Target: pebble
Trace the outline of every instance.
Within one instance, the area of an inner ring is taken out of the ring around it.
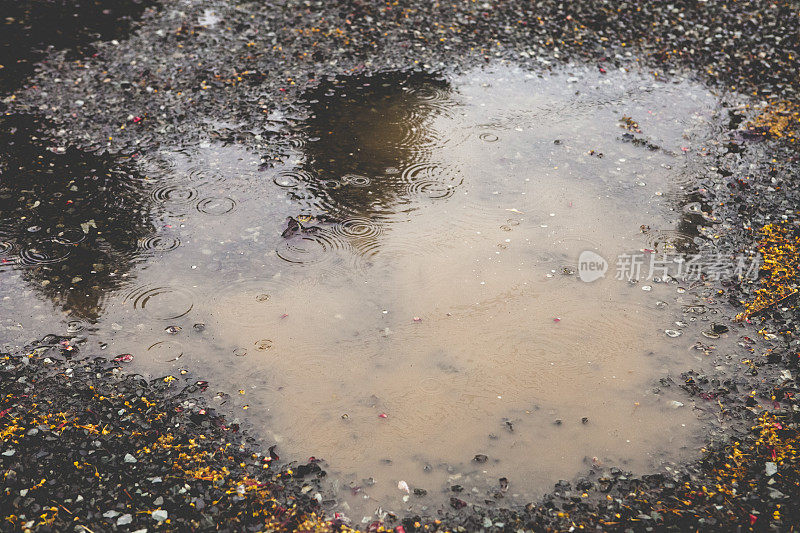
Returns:
[[[715,65],[716,58],[726,58],[718,68],[712,69],[699,68],[698,70],[703,76],[707,72],[714,72],[713,76],[723,76],[727,73],[733,73],[740,72],[746,75],[759,70],[758,65],[759,61],[768,65],[771,71],[780,75],[780,65],[775,62],[781,55],[770,53],[774,45],[767,44],[767,39],[772,37],[776,40],[782,36],[785,42],[791,43],[791,34],[787,40],[785,32],[781,32],[781,24],[780,20],[770,23],[769,27],[758,27],[761,14],[767,19],[771,17],[771,12],[777,11],[779,3],[764,3],[763,13],[758,11],[757,3],[753,3],[753,8],[742,8],[736,3],[731,4],[729,8],[717,10],[713,7],[706,8],[700,7],[700,14],[705,13],[708,18],[692,17],[698,13],[689,12],[688,5],[702,5],[706,2],[688,3],[679,2],[674,4],[670,3],[667,7],[660,3],[645,3],[641,5],[642,16],[632,15],[623,8],[621,10],[619,30],[614,22],[608,23],[599,16],[603,12],[596,8],[591,3],[587,3],[585,7],[587,19],[591,20],[596,17],[597,25],[601,30],[595,30],[587,32],[585,40],[587,45],[585,54],[588,58],[591,54],[592,38],[596,31],[601,31],[609,35],[608,42],[602,43],[603,49],[608,48],[608,62],[604,54],[603,63],[610,72],[616,62],[626,60],[625,52],[621,51],[615,56],[614,45],[616,41],[627,41],[630,49],[636,54],[632,40],[625,39],[626,33],[635,35],[641,20],[648,21],[655,21],[651,27],[654,36],[661,36],[665,46],[669,49],[671,34],[679,35],[678,39],[687,41],[685,46],[686,54],[672,54],[669,60],[682,63],[685,57],[687,62],[706,62],[706,65],[697,65],[701,67]],[[142,63],[136,66],[137,72],[153,72],[145,77],[153,79],[146,81],[154,86],[146,88],[147,98],[152,98],[153,109],[156,109],[160,98],[167,104],[166,108],[162,106],[165,115],[173,112],[169,108],[169,102],[168,98],[172,98],[173,90],[161,90],[160,86],[170,86],[166,81],[171,77],[185,76],[183,79],[178,79],[179,83],[172,84],[173,87],[188,86],[197,69],[177,69],[176,74],[165,74],[155,68],[149,69],[150,63],[154,63],[158,66],[156,58],[141,57],[137,59]],[[91,60],[86,66],[88,80],[94,78],[98,68],[108,68],[111,73],[121,69],[118,64],[118,60],[115,56],[116,52],[112,51],[104,52],[96,62]],[[738,38],[740,44],[733,49],[721,50],[719,54],[705,52],[710,49],[712,52],[720,48],[714,48],[731,41],[731,35],[737,28],[736,20],[732,20],[732,16],[742,16],[738,13],[745,10],[745,15],[749,14],[746,10],[752,9],[756,11],[757,16],[743,17],[743,27],[748,29],[742,34],[740,30]],[[42,67],[41,79],[45,90],[39,91],[24,91],[20,93],[20,98],[24,100],[34,100],[42,97],[31,95],[27,97],[26,92],[35,93],[47,93],[49,88],[52,95],[48,99],[52,98],[54,105],[58,103],[59,92],[47,86],[46,80],[57,66],[57,62],[49,62]],[[494,21],[495,14],[503,9],[502,3],[491,5],[487,3],[480,7],[481,13],[475,16],[484,16],[491,25]],[[352,21],[353,29],[348,36],[357,44],[361,36],[358,31],[357,27],[362,19],[372,23],[372,16],[366,16],[362,15],[347,19],[348,26]],[[561,19],[547,12],[549,3],[542,6],[542,23],[545,31],[550,31],[549,25],[553,23],[559,24]],[[101,106],[99,111],[108,111],[108,113],[92,114],[87,113],[87,116],[93,116],[92,120],[105,121],[113,124],[115,112],[113,108],[106,110]],[[188,55],[196,53],[194,42],[199,41],[205,42],[202,46],[208,46],[203,39],[186,39],[185,44]],[[768,518],[764,513],[759,513],[757,527],[769,528]],[[663,29],[665,25],[657,23],[664,20],[679,20],[679,31],[674,31],[671,24],[667,24],[667,30]],[[414,53],[432,55],[432,50],[436,50],[433,45],[418,48]],[[337,58],[335,50],[326,50],[326,46],[320,46],[323,54],[332,53],[326,60],[330,59],[332,65]],[[559,54],[568,54],[571,46],[566,38],[563,45],[559,44]],[[153,36],[147,33],[153,29],[148,27],[151,22],[147,22],[143,31],[142,43],[146,43],[148,38]],[[288,57],[297,52],[297,48],[292,48],[291,39],[287,39],[286,48]],[[89,97],[82,97],[88,103],[87,107],[96,108],[94,94]],[[535,57],[539,55],[535,49],[535,40],[531,39],[530,46],[531,53],[526,51],[525,53]],[[208,99],[209,105],[215,105],[214,90],[210,90]],[[132,104],[140,105],[142,101],[133,93],[131,97]],[[202,67],[214,70],[213,54],[209,54],[211,63]],[[117,46],[126,47],[126,41],[122,39],[113,43]],[[701,527],[705,528],[723,527],[718,524],[708,523]],[[497,28],[512,28],[511,24],[497,24]],[[538,31],[534,28],[525,28],[525,32],[534,34]],[[219,36],[214,35],[214,39],[219,38],[224,42],[225,36],[221,31]],[[764,42],[764,47],[753,46],[753,39],[757,39],[756,44]],[[576,77],[571,77],[568,81],[573,84],[580,80]],[[754,56],[752,50],[761,50],[757,60]],[[374,59],[378,63],[379,58],[368,56],[367,61],[371,63]],[[72,127],[80,124],[81,118],[76,117]],[[377,19],[378,25],[390,23],[386,20]],[[180,106],[175,106],[175,114],[182,112]],[[470,20],[470,13],[464,13],[464,20]],[[77,100],[73,98],[72,102],[84,104],[83,99]],[[412,9],[408,16],[412,19],[416,16]],[[245,30],[253,30],[247,27],[249,21],[244,21]],[[236,21],[236,14],[231,14],[232,22]],[[543,52],[541,59],[549,61],[552,57],[547,59]],[[319,9],[324,13],[326,7],[322,4]],[[684,8],[687,12],[687,18],[683,20]],[[472,39],[465,32],[464,40]],[[254,39],[263,39],[261,35],[268,33],[266,31]],[[581,10],[581,4],[577,4],[575,10]],[[458,46],[451,41],[446,46]],[[187,11],[194,8],[187,3]],[[379,16],[376,11],[371,13],[377,18]],[[257,89],[265,93],[268,92],[260,87]],[[644,41],[648,40],[649,35],[644,35]],[[198,107],[202,107],[202,101],[198,101]],[[235,96],[227,97],[234,102]],[[125,56],[126,62],[130,60],[130,56]],[[598,2],[596,6],[602,6],[604,3]],[[168,124],[171,117],[165,117]],[[794,87],[790,82],[786,87]],[[563,8],[565,13],[570,10],[567,8]],[[169,72],[171,69],[164,69],[163,72]],[[163,511],[165,520],[168,514]],[[424,8],[418,10],[424,14]],[[203,112],[201,110],[197,110],[198,115]],[[128,132],[120,132],[119,135],[123,135]],[[764,468],[769,469],[770,462]],[[637,516],[636,510],[631,516]],[[147,530],[139,530],[139,533],[143,533]],[[426,60],[421,57],[421,64]],[[157,92],[152,87],[159,87]],[[364,12],[372,12],[365,8]],[[773,85],[772,90],[778,90]],[[677,331],[675,337],[681,334]],[[766,51],[767,57],[762,56]],[[443,31],[447,24],[442,26]],[[458,11],[461,7],[453,9]],[[466,43],[471,46],[473,42]],[[480,35],[477,30],[475,35]],[[175,62],[180,64],[180,59]],[[667,65],[668,69],[673,65]],[[79,91],[85,91],[82,87]],[[644,515],[638,515],[644,519]],[[624,524],[619,528],[625,528]],[[226,95],[231,92],[225,91]],[[776,470],[777,466],[772,463]],[[279,11],[277,17],[281,16]],[[634,59],[638,60],[635,54]],[[260,15],[256,11],[255,15]],[[706,37],[705,42],[702,37]],[[601,70],[605,74],[605,69]],[[90,497],[88,492],[86,497]],[[103,117],[107,114],[108,118]],[[683,292],[682,288],[679,292]]]
[[[766,462],[765,465],[765,472],[767,476],[772,476],[776,474],[778,470],[777,466],[775,462]]]

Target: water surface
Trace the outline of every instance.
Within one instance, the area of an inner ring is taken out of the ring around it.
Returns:
[[[685,298],[678,284],[616,280],[616,256],[648,250],[692,250],[698,222],[683,206],[695,179],[685,154],[711,134],[717,102],[705,89],[687,82],[663,83],[630,73],[601,74],[586,70],[538,76],[509,68],[474,72],[452,79],[399,73],[328,80],[305,96],[306,116],[283,121],[292,156],[273,166],[240,146],[212,143],[135,155],[133,171],[102,187],[106,170],[90,172],[94,202],[67,221],[53,215],[57,206],[49,203],[36,231],[16,224],[4,238],[3,290],[7,331],[20,337],[44,324],[64,323],[110,355],[133,353],[132,369],[152,376],[177,375],[182,368],[213,383],[217,402],[240,413],[266,441],[278,441],[283,459],[323,458],[342,511],[358,519],[381,508],[399,511],[447,504],[451,496],[478,503],[488,498],[527,501],[596,464],[647,472],[696,452],[700,423],[675,388],[663,387],[658,379],[678,373],[694,360],[687,336],[667,337]],[[32,193],[13,180],[2,183],[5,223],[42,200],[65,199],[86,183],[44,182]],[[610,262],[605,278],[586,284],[574,274],[578,255],[589,249]],[[74,234],[93,245],[58,241]],[[41,303],[22,311],[21,304],[29,296]],[[91,169],[108,163],[90,158]]]

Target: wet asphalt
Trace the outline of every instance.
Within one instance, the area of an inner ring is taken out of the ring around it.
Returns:
[[[36,170],[35,160],[87,175],[86,167],[110,169],[108,174],[132,172],[125,160],[169,146],[214,139],[239,143],[260,154],[265,167],[284,158],[292,144],[291,127],[304,118],[307,91],[334,77],[401,71],[447,76],[479,65],[506,62],[537,71],[588,64],[602,73],[614,69],[643,70],[662,82],[689,77],[736,96],[724,141],[701,148],[709,163],[690,194],[713,223],[700,249],[713,254],[761,253],[767,265],[756,282],[734,279],[704,282],[702,296],[725,310],[720,321],[738,338],[738,352],[717,357],[715,372],[686,371],[679,379],[654,376],[655,386],[681,388],[690,402],[710,414],[708,445],[703,459],[639,478],[612,467],[590,467],[582,478],[559,483],[548,496],[523,508],[504,505],[502,491],[486,495],[484,506],[467,505],[454,494],[450,507],[422,516],[387,516],[370,524],[349,524],[363,529],[426,530],[690,530],[791,530],[800,523],[800,446],[797,374],[800,348],[796,303],[798,176],[800,5],[796,2],[518,2],[227,2],[65,1],[3,1],[0,37],[0,143],[0,187]],[[188,530],[335,529],[348,527],[331,509],[320,483],[325,473],[314,460],[304,465],[282,465],[278,453],[203,404],[207,376],[172,376],[149,381],[124,373],[124,361],[99,357],[82,346],[80,337],[60,338],[42,330],[39,341],[2,356],[0,413],[3,531]],[[26,205],[4,201],[3,219],[25,217]],[[124,220],[123,238],[138,239],[136,220]]]

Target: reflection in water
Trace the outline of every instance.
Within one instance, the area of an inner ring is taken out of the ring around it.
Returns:
[[[131,21],[141,16],[145,9],[156,2],[149,0],[118,0],[111,2],[104,0],[59,1],[23,0],[0,0],[0,12],[3,18],[0,23],[0,93],[17,87],[33,69],[35,64],[50,46],[56,49],[72,48],[75,53],[87,54],[92,50],[88,43],[97,39],[108,40],[122,36],[128,31]]]
[[[674,300],[674,287],[659,284],[646,290],[609,279],[587,285],[564,273],[582,250],[593,249],[612,261],[617,254],[643,249],[686,253],[694,248],[697,220],[692,205],[675,217],[663,200],[691,178],[678,157],[686,134],[704,120],[708,96],[688,88],[627,88],[625,81],[598,79],[572,86],[562,78],[538,79],[481,77],[461,81],[457,91],[431,77],[393,75],[341,78],[320,87],[308,96],[309,120],[299,129],[306,137],[294,165],[275,172],[274,179],[303,216],[289,218],[277,256],[289,265],[268,267],[268,274],[218,293],[208,326],[227,352],[250,358],[247,366],[229,368],[232,380],[252,384],[251,398],[262,398],[274,437],[298,453],[324,457],[351,490],[340,495],[361,514],[380,506],[420,508],[396,490],[399,479],[426,491],[434,502],[448,501],[448,486],[465,485],[487,495],[498,478],[508,476],[517,491],[534,494],[559,478],[595,464],[622,463],[633,469],[648,469],[689,441],[696,422],[690,413],[668,409],[670,395],[651,392],[653,374],[672,370],[686,351],[655,324],[671,324],[665,302]],[[630,112],[639,120],[636,134],[620,135],[618,122]],[[349,258],[358,268],[339,268],[332,260],[335,256]],[[479,452],[492,458],[478,468],[469,459]],[[263,355],[252,348],[267,340]]]
[[[29,284],[75,317],[96,321],[107,293],[118,288],[131,268],[141,240],[149,248],[164,247],[163,243],[146,237],[150,229],[148,203],[139,178],[119,158],[89,153],[71,147],[61,148],[54,140],[41,137],[39,124],[31,116],[12,115],[0,118],[0,254],[1,268],[19,269]]]
[[[279,173],[274,180],[280,187],[290,187],[297,182],[305,182],[314,199],[313,203],[329,214],[338,217],[382,217],[410,208],[411,202],[424,198],[444,198],[452,195],[462,178],[457,170],[442,168],[443,162],[434,160],[434,150],[456,139],[443,137],[433,126],[436,120],[453,112],[449,83],[432,75],[391,72],[374,76],[344,77],[326,82],[307,93],[309,116],[299,131],[305,140],[302,150],[306,158],[299,169]],[[350,223],[350,229],[361,228],[356,232],[367,231],[364,218],[358,223]]]
[[[322,458],[340,488],[341,509],[357,519],[378,508],[419,512],[448,502],[452,485],[462,486],[461,499],[478,502],[495,495],[500,477],[523,502],[594,465],[623,466],[642,473],[692,453],[692,437],[699,423],[689,408],[673,408],[679,392],[652,380],[683,369],[691,343],[691,324],[678,325],[676,314],[700,298],[670,283],[631,284],[613,279],[616,254],[639,250],[690,247],[704,210],[691,202],[676,210],[695,178],[681,147],[706,134],[716,101],[708,92],[689,83],[666,85],[628,73],[533,76],[519,71],[473,72],[447,84],[430,76],[395,74],[332,80],[308,95],[309,120],[290,132],[303,139],[284,167],[262,170],[260,158],[236,145],[211,144],[152,153],[136,160],[149,179],[146,195],[126,176],[107,184],[102,171],[75,191],[44,182],[33,187],[52,208],[64,197],[79,202],[81,187],[94,191],[96,201],[82,204],[98,228],[69,219],[96,248],[124,277],[127,250],[136,242],[147,260],[124,287],[103,279],[107,300],[90,342],[106,341],[109,355],[132,354],[130,369],[158,376],[195,370],[213,379],[227,408],[248,407],[247,416],[267,439],[277,442],[288,459]],[[603,255],[612,266],[605,279],[583,284],[574,274],[575,259],[586,249]],[[34,233],[12,220],[13,246],[41,244],[33,235],[52,235],[65,214],[49,215]],[[1,201],[29,217],[36,215],[34,193],[13,179]],[[622,137],[620,117],[633,117],[641,144]],[[89,166],[111,167],[113,161],[84,154]],[[400,480],[428,496],[409,495],[397,488]],[[56,166],[63,166],[63,156],[41,154]],[[147,232],[147,205],[157,232]],[[685,331],[679,338],[666,336],[664,329]],[[67,267],[69,259],[36,269]],[[126,214],[121,220],[107,204]]]
[[[469,133],[451,130],[445,135],[436,126],[439,121],[451,119],[457,107],[448,82],[436,76],[420,73],[390,72],[372,76],[340,77],[325,82],[307,93],[308,117],[294,132],[301,140],[302,162],[296,166],[278,171],[273,181],[304,209],[299,216],[288,219],[283,235],[286,240],[277,247],[278,257],[293,264],[307,265],[330,259],[332,252],[356,252],[365,258],[377,253],[387,224],[409,219],[414,211],[430,203],[451,197],[463,181],[462,171],[456,162],[440,158],[442,147],[457,145]]]

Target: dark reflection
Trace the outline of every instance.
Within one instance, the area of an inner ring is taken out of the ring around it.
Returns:
[[[21,84],[25,77],[32,72],[34,63],[42,58],[48,47],[72,49],[76,55],[89,55],[93,50],[89,43],[97,39],[108,40],[122,36],[129,30],[131,21],[139,17],[147,6],[155,4],[153,0],[79,0],[0,0],[0,66],[0,93],[13,89]]]
[[[648,226],[642,226],[642,232],[648,236],[649,249],[659,253],[666,252],[681,254],[696,254],[705,239],[701,230],[712,226],[715,222],[710,215],[712,210],[706,199],[705,195],[699,191],[687,192],[676,199],[681,211],[675,230],[664,230],[652,229]],[[673,152],[663,148],[642,135],[637,123],[629,117],[623,117],[619,124],[627,130],[617,139],[623,142],[655,152],[660,151],[672,157],[678,156]]]
[[[305,142],[302,148],[306,158],[298,170],[281,173],[275,179],[277,184],[293,191],[301,199],[336,217],[351,216],[378,217],[409,209],[414,201],[449,197],[461,181],[457,171],[444,166],[434,158],[434,149],[450,141],[441,137],[434,126],[436,120],[450,113],[454,104],[450,98],[451,92],[448,82],[429,74],[392,72],[371,76],[339,77],[323,83],[306,94],[309,116],[299,128]]]
[[[75,148],[59,149],[53,139],[40,137],[41,125],[31,116],[13,115],[0,118],[0,269],[20,269],[24,278],[35,288],[69,313],[81,319],[97,320],[105,292],[118,288],[137,255],[138,242],[150,232],[148,198],[140,180],[123,158],[89,153]]]
[[[675,230],[652,229],[648,226],[642,226],[641,230],[647,237],[647,248],[657,253],[680,254],[684,255],[698,253],[700,244],[705,240],[699,231],[699,227],[707,227],[712,224],[703,219],[702,215],[695,212],[695,202],[684,205],[684,211],[679,219]]]

